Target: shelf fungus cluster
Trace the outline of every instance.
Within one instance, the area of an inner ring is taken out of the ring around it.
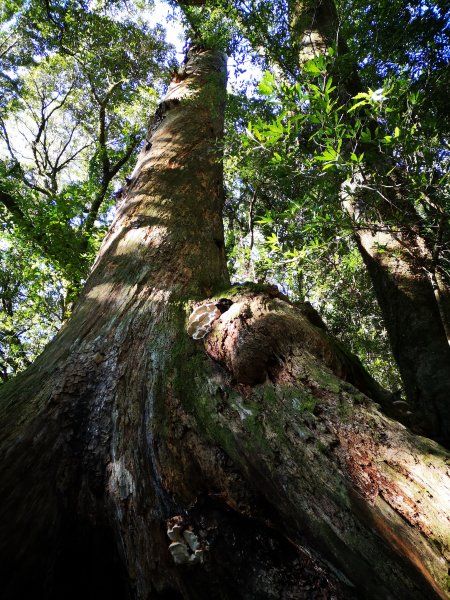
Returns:
[[[197,536],[190,528],[184,528],[181,520],[174,520],[176,521],[168,524],[167,534],[171,542],[169,549],[175,564],[180,565],[202,563],[204,558],[204,551],[201,546]]]
[[[189,317],[187,329],[188,334],[195,340],[202,339],[211,331],[213,323],[233,304],[231,300],[223,298],[215,302],[208,302],[196,307]]]

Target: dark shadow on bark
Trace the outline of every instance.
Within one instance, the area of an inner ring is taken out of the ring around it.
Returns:
[[[386,325],[392,349],[405,385],[406,395],[409,402],[409,423],[417,434],[428,435],[433,431],[433,438],[448,448],[450,444],[450,404],[448,392],[450,388],[450,347],[428,275],[422,266],[409,265],[409,272],[403,273],[401,269],[383,267],[381,261],[375,259],[360,245],[361,254],[371,276],[376,283],[375,289]],[[395,264],[395,256],[390,261]]]

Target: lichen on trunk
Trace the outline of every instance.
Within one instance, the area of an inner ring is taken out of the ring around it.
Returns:
[[[205,393],[205,406],[197,401],[193,408],[213,440],[219,439],[233,459],[267,501],[277,507],[279,522],[288,536],[305,536],[310,544],[343,572],[356,586],[362,597],[446,598],[448,560],[450,556],[449,519],[446,506],[450,500],[450,482],[448,476],[448,453],[434,442],[411,435],[405,427],[387,418],[371,400],[357,388],[358,378],[337,353],[334,341],[309,321],[301,311],[278,298],[262,293],[252,293],[237,294],[232,308],[222,315],[205,341],[205,351],[222,368],[215,376],[215,393]]]
[[[75,595],[90,584],[75,573],[95,559],[84,557],[83,538],[75,534],[76,541],[64,538],[76,528],[83,530],[87,543],[102,545],[107,537],[111,551],[107,563],[110,570],[113,559],[123,564],[125,586],[143,598],[158,585],[159,544],[163,543],[163,556],[167,555],[166,535],[160,527],[170,501],[160,482],[154,451],[157,436],[153,430],[160,404],[164,401],[166,378],[170,379],[171,355],[180,337],[185,335],[185,304],[204,297],[228,282],[224,249],[222,220],[223,182],[219,142],[222,137],[227,58],[219,51],[193,51],[160,105],[125,198],[103,244],[73,316],[33,366],[13,383],[2,387],[2,447],[4,454],[1,479],[2,547],[7,574],[6,597],[21,598],[32,589],[38,597],[59,597],[65,572]],[[101,572],[91,574],[101,588],[110,575],[115,581],[118,572]],[[20,476],[28,468],[27,478]]]

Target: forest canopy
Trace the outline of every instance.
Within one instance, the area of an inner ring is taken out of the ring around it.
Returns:
[[[348,345],[381,382],[394,390],[402,388],[374,292],[355,240],[355,220],[342,206],[342,183],[364,172],[365,193],[371,196],[364,213],[365,222],[379,222],[383,204],[396,202],[383,192],[398,184],[408,195],[401,201],[414,209],[414,224],[427,238],[433,254],[429,268],[448,281],[449,250],[448,105],[449,13],[437,2],[337,2],[339,30],[325,51],[299,60],[300,42],[293,37],[293,13],[289,2],[227,2],[185,3],[182,14],[176,2],[169,11],[171,19],[184,22],[186,41],[198,39],[224,47],[229,53],[233,76],[230,82],[224,145],[226,188],[225,220],[227,253],[233,281],[255,280],[277,284],[292,300],[311,302],[334,333]],[[67,318],[120,199],[145,134],[146,121],[175,68],[176,54],[149,2],[47,2],[32,0],[4,2],[1,9],[0,190],[1,240],[0,375],[4,382],[31,362]],[[388,217],[389,227],[400,228],[399,214],[393,209]],[[357,69],[360,88],[351,90],[353,72]],[[380,161],[389,161],[389,168],[378,169]]]

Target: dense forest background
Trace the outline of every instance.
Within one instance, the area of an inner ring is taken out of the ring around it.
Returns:
[[[449,13],[437,2],[376,2],[337,2],[341,38],[347,40],[350,53],[341,57],[332,45],[324,56],[312,56],[299,72],[298,49],[289,37],[289,9],[282,3],[208,3],[204,7],[188,6],[182,15],[176,5],[167,10],[173,22],[184,21],[187,40],[203,35],[227,48],[233,73],[229,88],[224,146],[227,196],[225,208],[226,246],[233,281],[255,280],[277,284],[292,300],[309,301],[319,312],[331,330],[353,350],[378,380],[401,396],[401,384],[376,298],[354,238],[355,222],[342,207],[341,183],[364,171],[366,194],[373,193],[365,220],[377,220],[380,203],[394,202],[382,192],[393,185],[387,174],[377,173],[370,152],[392,159],[392,167],[420,221],[419,225],[429,238],[433,254],[430,267],[448,279],[449,235],[448,157]],[[1,229],[0,316],[0,375],[4,382],[31,363],[68,316],[111,220],[144,138],[147,119],[176,67],[176,49],[167,41],[162,18],[152,16],[151,2],[26,2],[7,0],[1,8],[0,193]],[[340,93],[336,83],[357,64],[362,92]],[[389,225],[400,227],[394,210]]]

